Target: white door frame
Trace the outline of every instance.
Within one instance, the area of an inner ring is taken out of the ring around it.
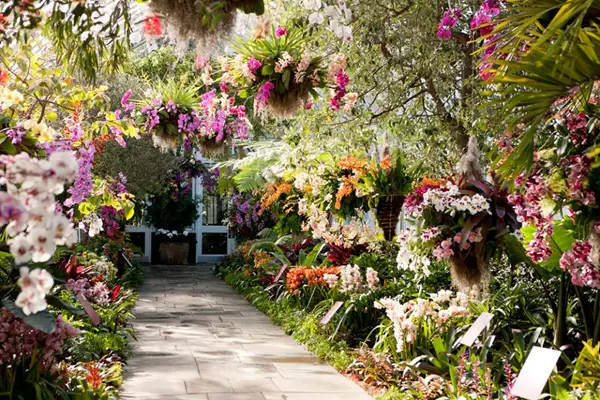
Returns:
[[[219,225],[203,225],[204,205],[202,198],[204,189],[200,178],[194,178],[193,187],[193,194],[194,198],[199,199],[199,217],[195,223],[196,241],[196,262],[200,263],[207,262],[217,262],[224,256],[230,253],[233,247],[234,239],[229,238],[227,226]],[[227,235],[227,247],[226,254],[214,255],[207,255],[203,254],[202,241],[202,237],[204,233],[218,233]]]

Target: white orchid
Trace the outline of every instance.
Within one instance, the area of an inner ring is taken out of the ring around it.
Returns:
[[[313,12],[315,13],[311,13],[308,18],[309,23],[313,25],[317,25],[323,23],[325,19],[325,18],[323,14],[319,12]]]
[[[25,235],[20,235],[8,241],[9,245],[10,251],[14,258],[14,260],[17,265],[25,263],[30,261],[31,257],[30,253],[32,248],[32,244],[29,240]]]
[[[46,160],[33,159],[26,153],[20,153],[15,156],[0,156],[0,181],[6,188],[6,192],[0,192],[0,225],[9,236],[8,244],[17,264],[25,263],[29,261],[42,262],[49,260],[58,245],[72,245],[75,241],[75,231],[70,220],[56,211],[55,194],[63,193],[65,184],[72,182],[77,175],[78,164],[72,152],[55,152]],[[46,125],[29,121],[29,130],[49,131]],[[22,296],[22,302],[28,301],[29,297]]]
[[[46,309],[47,307],[46,297],[50,292],[54,283],[54,279],[48,271],[38,268],[32,271],[27,267],[20,267],[20,277],[16,284],[22,289],[14,303],[22,309],[25,315],[35,314]]]
[[[321,9],[322,5],[322,4],[321,0],[303,0],[304,7],[308,10],[317,10]]]

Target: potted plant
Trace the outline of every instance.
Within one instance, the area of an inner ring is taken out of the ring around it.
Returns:
[[[176,148],[182,144],[185,132],[182,128],[181,121],[196,118],[194,108],[199,102],[197,94],[200,88],[193,84],[182,85],[178,82],[172,79],[165,82],[161,82],[150,92],[150,96],[143,98],[138,104],[141,108],[139,113],[137,123],[142,126],[142,131],[151,135],[155,146],[164,150]],[[123,96],[122,104],[126,110],[134,105],[128,101],[131,94]]]
[[[185,171],[176,171],[170,180],[166,191],[159,195],[150,198],[146,211],[146,218],[149,224],[157,229],[157,236],[163,240],[160,245],[161,262],[165,264],[186,264],[189,252],[188,228],[198,219],[198,202],[192,195],[190,177]]]
[[[183,265],[187,264],[189,252],[189,243],[188,236],[194,233],[194,230],[188,228],[181,232],[177,231],[178,230],[169,231],[165,229],[158,229],[156,232],[156,237],[161,239],[159,250],[161,263],[169,265]]]
[[[410,192],[412,185],[412,176],[416,174],[416,171],[409,172],[403,162],[403,156],[399,151],[392,156],[386,151],[384,157],[378,162],[372,162],[369,168],[366,169],[358,184],[367,195],[370,208],[374,210],[379,227],[383,230],[385,239],[391,241],[395,235],[398,221],[406,195]]]

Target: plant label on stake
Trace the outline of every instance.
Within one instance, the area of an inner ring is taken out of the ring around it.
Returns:
[[[560,356],[561,352],[557,350],[539,347],[533,347],[523,366],[511,391],[511,395],[522,397],[529,400],[538,400]]]
[[[456,342],[471,347],[475,341],[484,329],[488,327],[494,315],[489,313],[482,313],[471,326],[465,334]]]
[[[76,297],[86,312],[90,317],[94,325],[98,325],[100,322],[100,318],[82,293],[79,293]]]
[[[285,263],[281,268],[277,275],[275,277],[274,282],[278,282],[281,277],[286,270],[287,269],[287,265]]]
[[[337,301],[327,313],[321,320],[320,323],[323,325],[327,324],[344,303],[341,301]]]

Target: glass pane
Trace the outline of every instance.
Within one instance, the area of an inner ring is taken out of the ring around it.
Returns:
[[[208,226],[222,226],[225,218],[225,214],[227,209],[227,199],[216,195],[203,194],[203,225]]]
[[[202,233],[202,255],[223,255],[227,254],[227,233]]]

